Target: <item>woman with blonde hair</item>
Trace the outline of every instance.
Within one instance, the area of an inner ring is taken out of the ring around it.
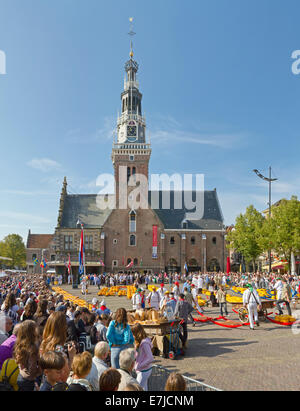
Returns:
[[[19,391],[34,391],[36,378],[42,374],[39,364],[38,330],[34,321],[30,320],[27,320],[19,325],[13,356],[19,368],[19,374],[17,382],[19,387]]]
[[[51,314],[47,320],[46,324],[44,328],[43,333],[42,340],[40,348],[40,353],[42,354],[49,351],[56,351],[64,353],[68,356],[70,365],[72,364],[73,357],[76,353],[75,344],[73,343],[69,344],[66,352],[64,347],[66,343],[67,337],[67,322],[66,315],[62,311],[58,311]]]
[[[165,391],[186,391],[186,382],[182,375],[178,373],[174,372],[170,374],[167,380],[165,387]]]

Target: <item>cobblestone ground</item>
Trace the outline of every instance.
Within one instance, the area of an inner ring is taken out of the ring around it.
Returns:
[[[157,363],[173,371],[181,372],[187,376],[223,390],[232,390],[236,391],[245,390],[300,390],[300,335],[294,335],[290,327],[280,326],[268,321],[260,323],[260,327],[252,331],[246,326],[235,329],[230,329],[212,324],[204,324],[198,323],[196,327],[188,326],[189,337],[186,355],[172,360],[155,357]],[[114,312],[119,306],[131,310],[131,302],[125,297],[105,297],[106,305]],[[97,294],[98,288],[91,286],[87,298],[88,303]],[[65,290],[76,296],[81,296],[81,289],[75,290],[68,286],[62,286]],[[218,308],[205,308],[207,315],[219,315]],[[229,319],[237,319],[237,315],[230,310],[231,305],[228,303]],[[101,302],[102,297],[98,297]]]

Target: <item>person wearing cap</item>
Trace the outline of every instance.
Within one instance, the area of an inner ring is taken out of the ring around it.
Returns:
[[[164,308],[166,304],[169,299],[170,293],[169,291],[165,291],[164,295],[160,302],[160,309],[163,309]]]
[[[179,337],[182,343],[183,348],[187,348],[186,347],[188,336],[188,332],[187,328],[188,318],[189,314],[192,313],[193,309],[192,305],[185,300],[184,294],[179,294],[179,299],[176,305],[174,313],[175,315],[176,316],[182,319],[181,325],[183,332],[184,333],[179,332]]]
[[[91,302],[92,304],[92,310],[93,312],[97,310],[98,306],[98,299],[95,297],[94,297]]]
[[[275,284],[274,284],[273,288],[276,292],[276,299],[279,300],[277,301],[282,300],[283,284],[281,277],[277,277],[276,280]],[[281,303],[280,305],[281,311],[283,307],[283,306]]]
[[[257,308],[261,309],[261,301],[259,296],[256,290],[254,289],[253,288],[251,284],[246,284],[247,289],[243,294],[243,304],[246,309],[247,307],[248,313],[248,317],[250,324],[250,329],[254,331],[254,321],[258,327],[259,326],[258,317],[258,313]]]
[[[158,292],[160,296],[160,300],[162,301],[164,299],[165,293],[167,290],[164,286],[164,283],[161,283]]]
[[[104,299],[100,302],[100,306],[97,310],[96,308],[96,312],[98,315],[107,314],[105,315],[110,315],[111,311],[106,306],[105,300]]]
[[[146,299],[150,307],[155,309],[158,310],[159,310],[160,304],[160,295],[158,292],[156,287],[154,287],[152,292],[150,292]]]
[[[179,286],[179,282],[177,280],[174,284],[173,290],[172,291],[174,294],[175,299],[177,300],[179,296],[180,292]]]
[[[137,288],[136,292],[133,296],[132,298],[132,302],[133,310],[136,310],[142,308],[142,299],[141,292],[142,292],[141,288]]]

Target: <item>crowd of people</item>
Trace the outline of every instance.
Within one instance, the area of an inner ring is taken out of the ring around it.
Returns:
[[[92,301],[92,309],[75,305],[69,301],[65,301],[63,296],[52,291],[51,283],[54,279],[31,275],[18,274],[5,277],[0,280],[0,389],[22,391],[49,391],[53,390],[96,391],[134,391],[142,390],[147,391],[154,360],[151,340],[140,323],[129,327],[126,309],[120,307],[113,314],[102,299],[100,303],[95,297]],[[248,287],[249,293],[245,292],[243,298],[248,298],[247,305],[259,303],[256,289],[276,290],[278,311],[282,314],[282,302],[287,302],[287,308],[290,314],[290,306],[299,291],[300,283],[298,276],[286,274],[282,276],[272,274],[212,273],[203,274],[195,273],[180,275],[175,273],[171,275],[172,284],[168,291],[166,285],[171,283],[163,274],[157,276],[157,281],[150,275],[142,278],[137,274],[130,274],[114,276],[110,273],[107,278],[123,282],[133,281],[137,289],[132,299],[133,309],[145,308],[146,305],[164,312],[168,319],[170,315],[182,318],[180,338],[184,350],[188,336],[188,324],[189,320],[195,325],[192,313],[194,309],[203,312],[197,300],[203,289],[211,291],[209,302],[220,307],[221,315],[228,315],[226,300],[226,285]],[[185,380],[180,374],[171,374],[167,383],[165,389],[184,388]],[[144,284],[155,283],[151,291],[146,297]],[[88,279],[94,286],[98,286],[94,276]]]
[[[127,313],[124,308],[118,308],[114,314],[106,307],[104,300],[100,302],[93,300],[93,310],[78,306],[64,300],[63,296],[52,291],[45,278],[32,275],[16,275],[0,279],[0,390],[33,391],[147,391],[153,363],[152,344],[142,324],[128,325]],[[173,373],[168,380],[165,389],[172,391],[184,386],[184,378],[179,374]]]

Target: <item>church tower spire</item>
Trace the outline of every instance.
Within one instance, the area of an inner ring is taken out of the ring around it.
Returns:
[[[151,146],[146,141],[146,123],[145,118],[142,113],[142,95],[139,89],[139,83],[137,79],[137,74],[139,67],[138,63],[134,60],[133,43],[131,38],[130,45],[130,50],[129,59],[125,64],[125,69],[124,90],[121,94],[121,103],[122,109],[121,114],[118,118],[117,123],[117,141],[113,143],[112,160],[115,170],[116,192],[118,201],[119,178],[120,166],[127,168],[127,183],[133,174],[143,174],[148,180],[148,165],[151,154]],[[136,33],[132,30],[133,18],[130,18],[131,28],[129,34],[132,38]]]

